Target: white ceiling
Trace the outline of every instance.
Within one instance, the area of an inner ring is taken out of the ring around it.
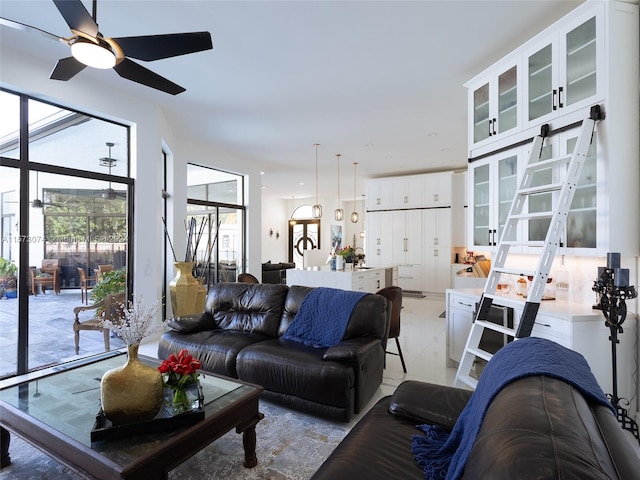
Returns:
[[[467,93],[463,83],[583,2],[567,0],[379,1],[147,1],[99,0],[97,17],[102,35],[114,37],[208,30],[213,36],[214,50],[142,64],[188,89],[174,97],[120,78],[115,72],[86,69],[68,82],[69,86],[89,80],[117,85],[125,93],[143,96],[163,107],[177,136],[215,145],[238,156],[255,159],[263,172],[263,194],[283,198],[315,196],[313,143],[319,143],[320,196],[334,195],[336,179],[336,153],[341,153],[342,199],[353,198],[353,162],[358,162],[358,199],[365,178],[466,168],[467,160]],[[69,29],[51,0],[0,0],[0,16],[68,37]],[[54,62],[70,55],[66,45],[0,26],[0,41],[32,56]],[[88,12],[92,11],[91,1],[83,0]]]

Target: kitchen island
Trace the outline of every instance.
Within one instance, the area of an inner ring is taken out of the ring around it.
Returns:
[[[373,293],[386,286],[397,285],[397,266],[381,267],[360,267],[355,269],[347,268],[343,270],[331,270],[329,265],[315,267],[309,267],[301,269],[291,269],[287,271],[287,275],[286,282],[288,286],[295,285],[301,285],[313,287],[324,287]]]

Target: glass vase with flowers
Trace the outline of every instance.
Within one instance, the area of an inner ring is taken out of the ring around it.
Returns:
[[[194,358],[186,349],[182,349],[177,356],[173,353],[166,359],[162,363],[158,368],[163,377],[163,384],[165,388],[165,403],[169,410],[174,414],[181,414],[192,410],[198,408],[201,396],[199,389],[198,374],[197,370],[202,367],[199,360]]]

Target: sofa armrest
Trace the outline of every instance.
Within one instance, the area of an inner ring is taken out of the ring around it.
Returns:
[[[466,405],[473,392],[467,390],[446,386],[416,381],[405,381],[398,386],[392,397],[389,408],[390,413],[397,415],[422,423],[436,424],[448,429],[452,429],[460,414]]]
[[[378,347],[379,348],[381,344],[380,339],[368,337],[362,337],[358,338],[354,338],[342,341],[338,344],[328,348],[323,356],[323,360],[344,361],[356,361],[366,356],[369,351]]]
[[[206,312],[205,314],[189,315],[188,316],[174,317],[166,321],[166,325],[173,330],[180,333],[193,333],[212,329],[216,327],[210,316]]]

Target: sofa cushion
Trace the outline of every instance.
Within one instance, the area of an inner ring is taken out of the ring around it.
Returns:
[[[208,292],[205,309],[213,318],[214,325],[221,329],[228,330],[236,330],[261,334],[270,337],[278,336],[286,296],[289,289],[284,285],[236,283],[219,283],[212,286]]]
[[[517,381],[507,386],[495,397],[488,410],[466,465],[464,479],[490,478],[499,480],[524,479],[592,479],[619,478],[600,433],[594,414],[587,401],[576,389],[561,380],[542,376],[532,376]]]
[[[404,417],[413,421],[417,424],[422,423],[436,424],[451,430],[472,394],[471,391],[452,387],[416,381],[405,381],[398,386],[391,399],[389,410],[392,414]]]
[[[352,396],[349,392],[355,388],[355,374],[351,364],[322,360],[325,348],[314,348],[297,342],[280,339],[275,339],[249,345],[238,353],[237,368],[239,378],[252,383],[258,383],[271,392],[284,393],[323,404],[341,407],[350,407],[349,402]]]
[[[245,347],[254,343],[269,340],[267,336],[261,334],[231,330],[214,329],[190,334],[184,334],[173,331],[165,332],[161,337],[158,348],[158,358],[167,358],[170,353],[177,352],[184,348],[195,358],[199,359],[204,371],[231,377],[238,378],[237,365],[237,355]]]
[[[424,480],[424,474],[415,461],[409,447],[409,438],[417,432],[414,421],[387,413],[391,397],[384,397],[369,410],[336,448],[311,479],[342,480],[368,479],[375,478],[389,480]]]

